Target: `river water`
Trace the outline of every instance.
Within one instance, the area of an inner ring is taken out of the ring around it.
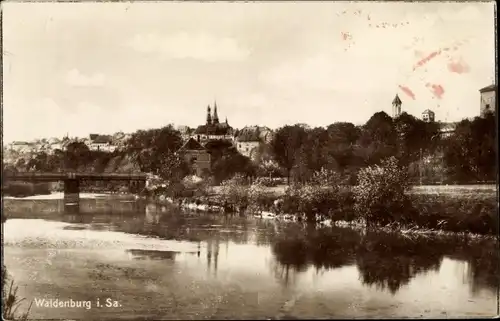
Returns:
[[[361,234],[350,229],[305,227],[290,223],[195,213],[182,213],[174,208],[142,204],[135,201],[97,198],[81,200],[80,214],[66,214],[60,200],[4,200],[5,211],[9,218],[4,224],[4,263],[10,275],[19,287],[18,293],[28,301],[34,300],[29,316],[36,319],[220,319],[367,318],[400,317],[486,317],[498,314],[498,254],[494,242],[481,240],[422,238],[380,233]],[[78,302],[91,301],[87,307],[43,307],[41,299]]]

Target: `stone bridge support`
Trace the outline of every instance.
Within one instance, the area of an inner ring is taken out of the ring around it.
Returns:
[[[80,184],[79,179],[67,179],[65,180],[64,181],[64,199],[65,209],[67,209],[71,212],[77,211],[79,207],[79,202]]]
[[[138,180],[134,180],[129,182],[129,191],[132,193],[136,194],[140,193],[144,190],[146,186],[146,182],[144,181]]]

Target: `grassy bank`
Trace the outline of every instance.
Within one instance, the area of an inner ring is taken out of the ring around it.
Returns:
[[[219,188],[204,196],[182,198],[187,203],[225,206],[236,213],[242,208],[245,215],[253,215],[268,211],[277,215],[284,214],[289,214],[301,220],[315,222],[319,220],[329,220],[333,222],[357,222],[365,220],[366,216],[363,208],[357,208],[357,202],[353,188],[347,186],[331,188],[323,188],[315,186],[302,186],[285,189],[281,192],[270,192],[266,187],[250,185],[242,185]],[[412,229],[445,231],[449,232],[494,235],[498,233],[497,197],[492,193],[445,193],[439,194],[407,193],[403,203],[393,205],[390,198],[380,198],[381,204],[377,204],[377,212],[370,219],[375,227],[387,227],[404,230]]]
[[[5,196],[20,197],[24,197],[38,195],[46,195],[51,194],[51,187],[50,183],[39,183],[17,182],[9,182],[4,185],[3,190],[3,195]]]

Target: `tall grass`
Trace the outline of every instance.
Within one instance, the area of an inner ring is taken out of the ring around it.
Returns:
[[[3,266],[1,275],[2,289],[2,316],[4,320],[27,320],[32,305],[32,301],[29,305],[28,310],[24,313],[18,314],[17,312],[22,302],[24,302],[26,298],[20,298],[17,292],[18,290],[18,286],[15,286],[14,282],[12,279],[7,290],[7,272],[5,266]]]

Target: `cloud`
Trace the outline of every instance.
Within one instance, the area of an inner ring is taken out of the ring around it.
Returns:
[[[105,78],[104,74],[100,73],[93,74],[88,76],[84,75],[77,69],[71,69],[67,74],[66,79],[67,83],[73,86],[82,87],[88,87],[92,86],[94,87],[103,86],[105,82]]]
[[[250,51],[242,47],[235,39],[227,37],[216,37],[205,33],[189,34],[185,32],[181,32],[173,35],[163,36],[156,34],[139,34],[132,38],[128,44],[131,47],[140,52],[147,53],[158,53],[165,57],[176,59],[188,58],[207,61],[242,61],[249,57]]]

